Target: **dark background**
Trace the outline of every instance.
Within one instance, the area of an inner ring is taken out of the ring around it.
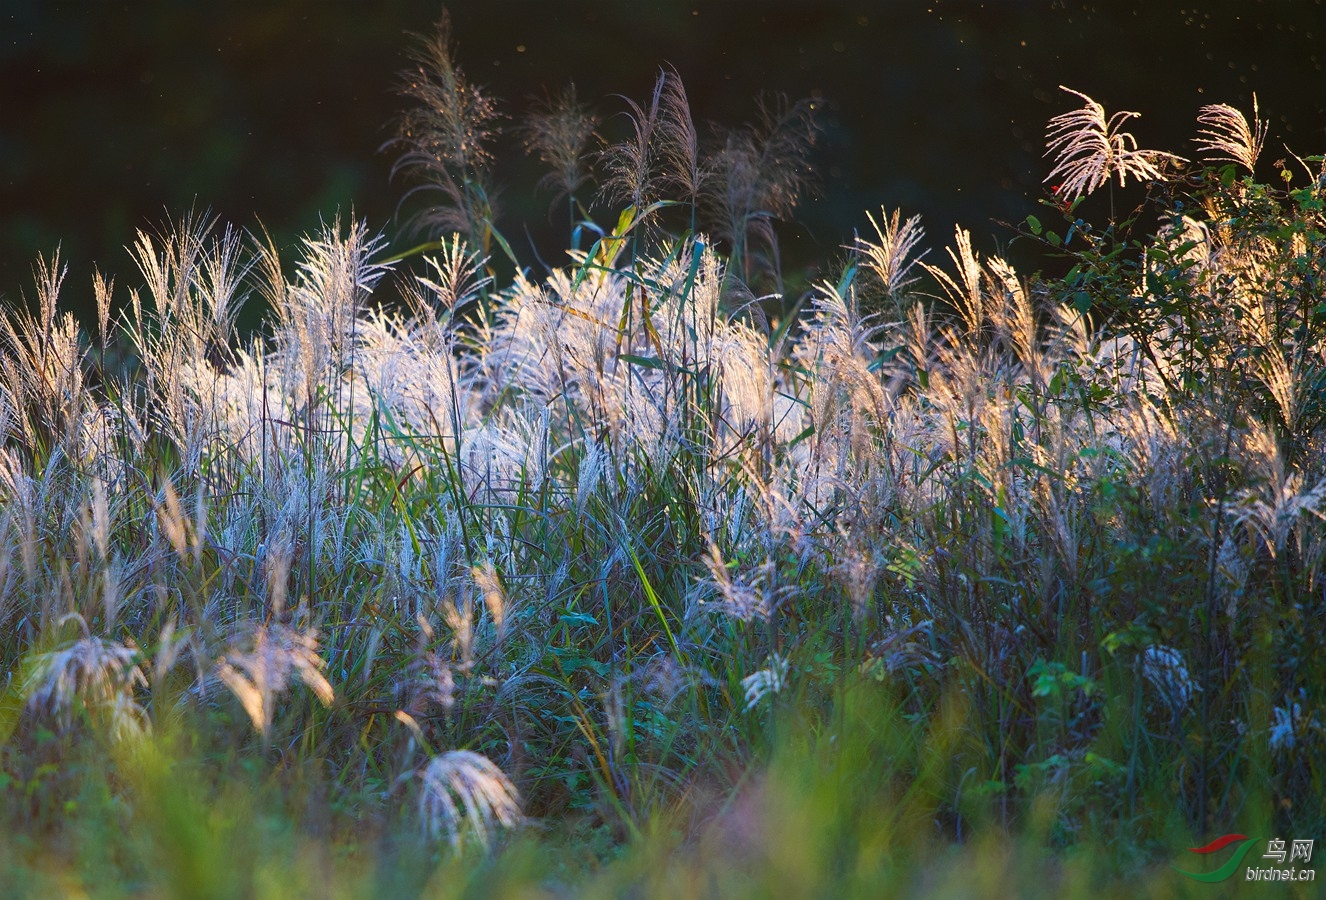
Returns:
[[[1048,165],[1041,155],[1046,119],[1079,103],[1056,88],[1066,83],[1115,109],[1141,111],[1130,127],[1145,146],[1191,155],[1195,113],[1203,103],[1228,102],[1250,112],[1254,90],[1272,130],[1261,165],[1285,156],[1284,143],[1301,155],[1326,152],[1326,0],[1155,0],[1082,3],[1063,0],[896,0],[892,2],[628,2],[624,0],[457,0],[450,4],[458,60],[471,80],[487,87],[514,124],[535,97],[573,81],[612,129],[619,92],[643,100],[661,63],[675,65],[688,89],[697,121],[735,125],[752,116],[754,95],[768,89],[824,101],[826,133],[816,156],[820,197],[804,206],[797,225],[782,228],[786,262],[809,276],[882,206],[922,214],[934,252],[949,242],[954,222],[972,229],[979,249],[994,249],[1012,236],[998,221],[1017,221],[1034,209]],[[139,0],[134,3],[6,1],[0,7],[0,293],[9,304],[31,295],[31,262],[60,245],[71,272],[64,299],[69,308],[86,308],[93,265],[119,275],[120,291],[139,282],[125,248],[137,227],[156,225],[196,205],[246,228],[263,222],[284,245],[350,207],[401,248],[410,245],[393,218],[403,187],[389,183],[390,155],[379,152],[403,103],[392,91],[412,33],[428,32],[441,9],[437,2],[309,0]],[[506,212],[499,225],[523,260],[559,261],[566,238],[533,188],[540,173],[508,135],[496,169]]]

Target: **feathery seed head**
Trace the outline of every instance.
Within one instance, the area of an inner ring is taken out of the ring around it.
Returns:
[[[642,106],[629,97],[621,97],[628,107],[624,113],[631,125],[631,135],[627,140],[607,146],[601,153],[607,175],[602,187],[602,193],[611,201],[628,203],[639,212],[644,210],[657,196],[659,175],[658,162],[661,150],[655,132],[659,125],[662,96],[667,83],[666,73],[660,72],[646,107]]]
[[[1046,155],[1055,155],[1055,166],[1045,178],[1045,183],[1060,182],[1059,194],[1070,200],[1089,195],[1117,175],[1122,188],[1130,175],[1140,180],[1158,180],[1162,178],[1161,165],[1183,162],[1182,158],[1165,152],[1139,149],[1135,136],[1122,130],[1123,123],[1141,114],[1129,111],[1119,111],[1107,118],[1103,106],[1085,94],[1060,85],[1064,91],[1083,99],[1083,108],[1054,116],[1048,126]]]
[[[590,177],[587,150],[598,123],[595,117],[578,101],[574,84],[570,84],[557,97],[546,99],[527,120],[524,130],[526,147],[551,169],[539,182],[539,188],[556,190],[554,203],[563,198],[573,197]]]
[[[789,663],[785,657],[776,653],[769,656],[768,665],[743,678],[742,683],[745,693],[746,707],[748,711],[754,709],[764,697],[780,693],[787,681]]]
[[[1158,645],[1148,645],[1142,652],[1140,659],[1144,677],[1156,691],[1159,697],[1176,716],[1187,708],[1194,691],[1199,689],[1190,678],[1181,653],[1174,648]]]
[[[852,247],[883,286],[888,295],[896,301],[901,298],[903,291],[917,280],[910,272],[929,251],[924,249],[918,254],[913,253],[924,237],[924,228],[920,225],[920,215],[915,215],[900,223],[900,210],[895,210],[890,214],[882,210],[878,222],[872,215],[866,214],[876,234],[876,240],[872,241],[858,236]]]
[[[978,339],[986,324],[988,300],[982,286],[982,268],[972,248],[970,231],[955,225],[955,235],[956,251],[950,247],[947,252],[958,274],[956,280],[942,269],[925,263],[921,265],[938,281],[960,316],[965,329],[965,336],[974,342]]]
[[[413,678],[402,687],[408,696],[409,712],[419,714],[425,712],[428,704],[434,704],[448,714],[454,709],[456,701],[456,682],[451,668],[438,653],[431,651],[421,651],[416,658],[413,668]]]
[[[1262,149],[1267,131],[1267,123],[1259,118],[1259,109],[1255,93],[1253,99],[1253,121],[1251,127],[1242,112],[1226,104],[1212,104],[1201,107],[1197,121],[1203,126],[1197,139],[1199,149],[1205,152],[1207,160],[1213,162],[1227,161],[1241,165],[1251,173]]]
[[[326,707],[334,700],[334,692],[324,673],[326,663],[318,654],[317,634],[315,630],[299,631],[283,624],[257,625],[250,623],[245,627],[241,627],[231,639],[230,648],[217,663],[216,674],[240,702],[256,730],[266,737],[270,734],[276,697],[288,689],[293,678],[306,685]]]
[[[440,195],[440,201],[424,209],[413,218],[416,227],[440,234],[461,233],[472,246],[486,251],[491,237],[491,223],[495,216],[489,173],[493,159],[491,148],[501,117],[493,100],[482,89],[470,83],[454,59],[449,14],[444,10],[431,36],[422,38],[412,60],[412,68],[402,73],[400,93],[415,104],[399,118],[397,137],[386,146],[396,146],[402,152],[392,168],[392,177],[402,174],[417,184],[406,196],[422,191]]]
[[[492,277],[482,274],[488,258],[480,258],[471,253],[459,234],[455,234],[448,240],[443,240],[442,256],[432,255],[425,257],[425,262],[435,273],[432,278],[418,276],[417,281],[425,287],[442,310],[451,310],[468,302],[492,283]]]
[[[140,652],[135,648],[86,634],[86,625],[80,617],[74,616],[84,628],[84,636],[36,656],[31,661],[24,685],[25,707],[30,711],[51,714],[63,728],[68,728],[75,705],[81,702],[93,714],[107,713],[116,736],[121,737],[140,732],[146,721],[145,715],[132,696],[136,687],[147,685],[146,678],[136,661]]]
[[[1278,755],[1283,755],[1302,743],[1312,743],[1326,740],[1326,727],[1317,711],[1309,709],[1305,711],[1306,692],[1300,689],[1298,700],[1291,701],[1287,696],[1285,705],[1274,707],[1272,711],[1273,720],[1268,730],[1270,749]]]
[[[523,822],[519,793],[505,773],[486,756],[467,750],[452,750],[436,756],[414,774],[422,783],[419,794],[419,816],[426,836],[434,840],[445,835],[455,849],[460,849],[466,836],[476,837],[484,849],[489,849],[498,828],[514,828]]]
[[[490,561],[482,565],[473,567],[471,574],[476,590],[481,593],[495,628],[497,642],[501,644],[506,632],[506,615],[507,599],[496,571]]]
[[[708,555],[703,560],[710,574],[708,585],[717,592],[719,608],[726,614],[743,622],[757,620],[768,621],[778,600],[778,592],[770,588],[768,583],[773,575],[772,562],[761,566],[753,577],[732,573],[723,559],[717,546],[711,542]]]
[[[469,590],[462,590],[459,601],[449,598],[440,603],[442,616],[453,636],[453,646],[459,651],[461,660],[458,667],[462,674],[470,675],[474,666],[474,653],[473,640],[474,624],[473,609]]]

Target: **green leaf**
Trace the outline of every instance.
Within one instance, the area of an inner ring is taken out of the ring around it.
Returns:
[[[622,543],[627,552],[643,588],[647,599],[652,607],[663,629],[673,653],[677,659],[684,659],[678,644],[673,631],[664,612],[661,601],[646,574],[638,556],[626,537],[627,532],[624,520],[619,517],[618,522],[622,537]]]
[[[840,297],[846,297],[848,289],[854,280],[857,269],[856,263],[854,263],[846,267],[836,287],[836,291]]]
[[[503,235],[495,228],[489,225],[488,231],[490,236],[498,245],[507,257],[519,270],[520,264],[509,243]]]
[[[1033,215],[1027,215],[1026,220],[1028,226],[1034,235],[1040,235],[1043,231],[1043,226],[1037,217]]]
[[[1006,468],[1019,467],[1039,472],[1056,481],[1062,481],[1064,477],[1062,473],[1043,465],[1037,463],[1030,458],[1021,456],[1012,458],[1000,468]]]
[[[616,226],[612,235],[597,242],[597,250],[593,258],[594,266],[604,269],[611,268],[626,245],[625,237],[632,228],[637,220],[637,208],[633,205],[625,208],[621,212]]]
[[[587,656],[575,648],[564,648],[550,647],[548,652],[556,658],[563,674],[568,675],[578,670],[585,669],[589,670],[600,676],[606,675],[610,668],[605,663]]]
[[[441,249],[444,245],[442,241],[433,240],[423,243],[402,252],[385,257],[378,260],[379,263],[384,264],[393,263],[418,254],[432,250]]]
[[[653,357],[645,357],[632,354],[623,353],[618,355],[618,359],[637,366],[645,368],[660,370],[666,369],[667,367],[663,360]]]
[[[873,373],[879,371],[883,366],[897,358],[898,355],[904,351],[905,347],[899,346],[890,349],[881,353],[872,360],[867,366],[867,370]]]
[[[815,434],[815,428],[813,424],[807,427],[790,441],[788,445],[790,449],[805,440],[811,437]]]

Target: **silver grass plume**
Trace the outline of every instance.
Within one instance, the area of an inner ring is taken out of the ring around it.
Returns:
[[[925,236],[919,215],[914,215],[902,222],[899,209],[889,213],[882,209],[878,222],[869,212],[867,217],[876,235],[875,241],[857,236],[852,246],[866,269],[874,274],[890,298],[897,302],[905,289],[917,280],[910,272],[929,251],[924,249],[918,254],[914,252]]]
[[[577,193],[590,177],[588,147],[598,125],[597,119],[578,100],[574,84],[569,84],[558,96],[546,98],[527,119],[523,130],[526,149],[538,157],[550,169],[539,181],[538,188],[554,190],[553,204],[568,198],[572,203],[572,217]]]
[[[790,355],[809,375],[807,382],[810,417],[815,427],[817,445],[836,444],[845,451],[848,445],[840,440],[849,436],[866,440],[872,423],[885,422],[887,401],[882,383],[869,366],[881,348],[877,340],[889,325],[877,314],[863,314],[855,286],[848,285],[843,289],[828,280],[817,285],[811,300],[811,313]]]
[[[326,707],[334,700],[334,692],[324,673],[326,663],[318,654],[317,633],[312,630],[302,632],[280,623],[252,626],[233,636],[229,650],[217,663],[216,674],[240,702],[256,730],[266,738],[270,735],[275,697],[287,690],[292,680],[297,679],[306,685]]]
[[[415,279],[425,288],[439,310],[433,309],[433,316],[419,315],[426,320],[443,311],[449,311],[465,304],[476,297],[492,283],[492,277],[483,273],[488,258],[476,257],[459,236],[455,235],[449,240],[442,241],[441,253],[425,256],[426,265],[432,270],[431,276],[419,276]],[[417,307],[415,311],[418,315],[424,311]]]
[[[1158,645],[1149,645],[1141,652],[1140,659],[1142,674],[1156,692],[1159,698],[1169,709],[1175,717],[1181,715],[1190,702],[1194,691],[1201,690],[1191,679],[1181,653],[1174,648]]]
[[[32,657],[23,685],[24,705],[31,713],[44,712],[53,716],[62,728],[68,728],[75,705],[80,702],[94,715],[108,715],[112,734],[117,740],[144,733],[149,726],[146,714],[133,697],[137,686],[147,687],[147,681],[136,661],[139,655],[138,649],[91,635],[82,616],[72,614],[64,620],[74,619],[81,625],[84,636]]]
[[[279,257],[269,238],[259,260],[265,276],[263,290],[272,306],[276,324],[277,355],[291,376],[302,376],[303,384],[286,385],[300,396],[310,395],[318,383],[335,382],[352,362],[356,329],[368,298],[388,267],[371,260],[385,242],[381,236],[370,236],[365,222],[353,220],[344,236],[339,215],[330,224],[324,223],[319,234],[303,238],[303,256],[294,282],[286,282],[281,274]]]
[[[941,268],[924,263],[921,264],[939,283],[950,301],[961,317],[967,336],[974,340],[981,334],[987,323],[986,307],[989,301],[982,288],[982,270],[977,257],[972,248],[970,232],[956,225],[955,230],[956,251],[950,247],[947,252],[958,274],[956,280]]]
[[[709,545],[709,553],[702,559],[711,576],[701,585],[712,590],[717,596],[717,604],[723,613],[742,622],[768,621],[783,600],[791,591],[787,588],[779,588],[775,585],[776,571],[771,560],[756,566],[754,574],[733,573],[729,568],[716,544],[711,541]]]
[[[199,331],[205,338],[204,352],[209,363],[219,372],[228,372],[234,363],[235,357],[230,345],[235,332],[235,324],[245,297],[240,288],[253,262],[243,256],[242,234],[227,223],[218,237],[214,239],[209,252],[202,255],[201,274],[197,286],[200,302]]]
[[[1000,337],[1008,345],[1037,389],[1050,377],[1037,337],[1037,321],[1029,291],[1012,266],[1001,257],[995,256],[986,260],[986,281],[989,292],[991,318]]]
[[[39,257],[34,268],[38,305],[36,315],[20,310],[0,310],[0,392],[7,395],[8,411],[15,419],[16,436],[30,449],[60,441],[77,457],[87,399],[84,389],[82,361],[84,353],[77,324],[71,313],[57,313],[57,303],[67,271],[57,252],[49,261]]]
[[[420,629],[415,657],[410,666],[410,677],[396,685],[398,691],[407,697],[407,709],[400,711],[411,718],[425,712],[430,704],[440,707],[445,714],[450,714],[456,704],[456,683],[451,667],[444,659],[443,655],[429,648],[435,636],[434,628],[422,614],[416,619]],[[409,726],[411,720],[402,718],[398,713],[397,718]]]
[[[667,167],[664,176],[668,184],[676,190],[678,198],[688,202],[694,210],[702,183],[698,138],[685,88],[679,74],[673,69],[663,72],[664,87],[662,101],[661,155]]]
[[[654,132],[659,124],[663,92],[666,84],[666,73],[660,73],[645,107],[628,97],[620,97],[629,107],[624,114],[631,124],[631,135],[624,141],[607,146],[601,153],[607,175],[601,193],[610,201],[628,203],[638,211],[645,209],[657,196],[659,175],[657,168],[659,149]]]
[[[1253,118],[1251,127],[1242,112],[1227,104],[1214,104],[1203,106],[1199,112],[1197,122],[1202,125],[1197,142],[1199,149],[1205,152],[1205,159],[1212,162],[1228,161],[1241,165],[1252,172],[1262,149],[1267,131],[1267,123],[1260,119],[1257,97],[1253,94]]]
[[[1326,479],[1318,480],[1314,486],[1307,488],[1305,475],[1301,472],[1282,472],[1280,478],[1260,485],[1256,488],[1245,488],[1236,495],[1234,505],[1234,521],[1240,524],[1247,523],[1265,542],[1266,547],[1273,557],[1278,557],[1293,540],[1296,546],[1302,545],[1301,519],[1309,514],[1326,521]]]
[[[1048,126],[1046,155],[1055,155],[1055,165],[1044,182],[1061,181],[1058,193],[1069,201],[1091,194],[1117,175],[1122,188],[1130,175],[1139,180],[1158,180],[1162,178],[1161,165],[1183,161],[1180,157],[1160,151],[1139,149],[1135,136],[1121,129],[1124,122],[1141,114],[1129,111],[1119,111],[1107,117],[1103,106],[1085,94],[1061,85],[1061,89],[1084,100],[1082,108],[1054,116]]]
[[[95,301],[97,312],[98,334],[102,355],[102,361],[103,367],[110,339],[110,305],[114,290],[114,278],[107,279],[100,271],[95,271],[93,276]]]
[[[748,282],[752,274],[750,248],[753,239],[769,248],[773,272],[778,273],[778,248],[772,222],[786,220],[813,185],[810,155],[819,135],[815,104],[809,98],[792,102],[783,96],[757,100],[757,124],[726,132],[721,146],[706,159],[702,197],[702,205],[714,236],[730,243],[732,264]]]
[[[482,89],[471,84],[454,60],[449,13],[444,10],[431,37],[421,37],[412,59],[412,69],[403,72],[399,93],[415,104],[399,118],[397,137],[384,146],[400,148],[401,154],[391,169],[393,178],[401,174],[417,183],[401,200],[423,191],[441,195],[441,200],[415,215],[414,226],[435,234],[462,233],[473,247],[488,250],[495,213],[489,173],[493,158],[491,149],[500,117],[495,104]]]
[[[513,828],[522,823],[519,792],[498,766],[485,756],[469,750],[452,750],[436,756],[414,774],[422,783],[419,793],[419,815],[425,834],[433,840],[445,835],[456,850],[460,848],[465,837],[472,834],[486,850],[498,828]]]
[[[152,301],[156,327],[145,334],[141,315],[135,317],[138,328],[130,332],[143,355],[162,377],[169,378],[178,367],[198,364],[205,360],[216,371],[227,372],[236,361],[231,346],[236,320],[247,293],[241,288],[254,262],[245,251],[243,234],[227,223],[218,233],[218,217],[191,211],[174,224],[166,224],[156,235],[139,229],[133,252]],[[99,320],[109,314],[99,309]]]
[[[1279,756],[1291,750],[1299,743],[1314,743],[1326,737],[1326,728],[1317,712],[1309,707],[1306,712],[1302,706],[1308,702],[1305,689],[1300,688],[1297,695],[1298,700],[1290,700],[1294,695],[1285,696],[1285,706],[1275,706],[1272,711],[1273,720],[1268,729],[1268,744],[1270,749]]]
[[[742,679],[747,711],[752,710],[766,697],[781,692],[787,681],[789,666],[786,658],[776,653],[770,656],[767,665]]]

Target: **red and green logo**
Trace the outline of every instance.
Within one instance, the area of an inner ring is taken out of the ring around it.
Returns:
[[[1198,882],[1213,883],[1223,881],[1231,877],[1239,867],[1248,851],[1257,840],[1242,834],[1224,834],[1203,847],[1188,848],[1190,852],[1201,854],[1209,854],[1217,852],[1236,842],[1243,841],[1229,859],[1216,870],[1205,873],[1193,873],[1171,866],[1181,874]]]

